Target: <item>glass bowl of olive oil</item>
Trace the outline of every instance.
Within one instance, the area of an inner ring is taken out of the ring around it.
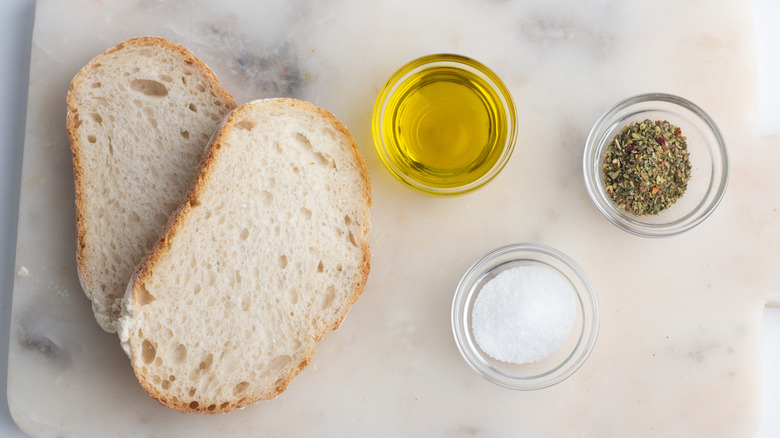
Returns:
[[[514,102],[508,89],[498,76],[481,63],[463,56],[451,54],[435,54],[415,59],[402,67],[391,76],[378,95],[373,111],[372,128],[376,148],[382,161],[393,175],[408,186],[422,193],[439,196],[453,196],[469,193],[485,185],[497,175],[507,162],[513,151],[516,132],[516,116]]]

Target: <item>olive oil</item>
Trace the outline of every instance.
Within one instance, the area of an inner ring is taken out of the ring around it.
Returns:
[[[395,84],[388,96],[380,95],[374,115],[374,134],[381,157],[390,170],[403,181],[422,192],[441,195],[465,193],[482,185],[494,176],[491,172],[501,160],[506,161],[514,143],[514,108],[511,98],[498,78],[488,70],[488,76],[470,65],[462,66],[452,62],[442,62],[423,68],[414,68]],[[453,55],[439,55],[439,57],[455,57],[486,69],[475,61]]]

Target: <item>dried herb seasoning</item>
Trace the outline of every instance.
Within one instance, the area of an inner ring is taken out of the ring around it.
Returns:
[[[691,166],[685,136],[681,134],[681,129],[667,121],[657,121],[646,120],[635,122],[623,127],[607,147],[604,158],[603,170],[605,189],[618,207],[638,216],[655,215],[674,204],[684,193],[691,176]]]

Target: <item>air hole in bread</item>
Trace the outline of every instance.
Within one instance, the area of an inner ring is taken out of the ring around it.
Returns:
[[[277,357],[270,361],[266,368],[265,373],[272,375],[277,375],[283,370],[287,368],[292,361],[291,356],[287,355],[282,355]]]
[[[333,304],[336,295],[335,286],[329,285],[326,290],[321,303],[321,309],[327,309]]]
[[[296,143],[301,146],[312,154],[315,161],[311,164],[329,165],[330,161],[326,156],[319,152],[315,150],[310,140],[305,135],[301,133],[297,133],[295,137]]]
[[[170,388],[170,386],[171,382],[168,380],[162,380],[161,384],[162,388],[166,390]]]
[[[235,270],[235,275],[236,281],[239,285],[242,282],[242,278],[240,274],[240,270]]]
[[[168,90],[166,86],[160,82],[148,79],[136,79],[130,82],[130,88],[134,91],[138,92],[150,97],[160,98],[168,95]]]
[[[196,88],[201,92],[205,92],[206,91],[206,87],[202,84],[198,84]]]
[[[197,283],[194,287],[193,292],[195,295],[199,294],[201,290],[201,286],[198,284]]]
[[[353,246],[358,247],[358,245],[355,239],[354,235],[351,230],[348,235],[349,239],[350,242]]]
[[[153,118],[149,117],[151,118],[148,118],[149,123],[153,128],[157,128],[158,126],[157,120]]]
[[[219,121],[221,120],[221,116],[220,115],[215,113],[211,113],[210,116],[210,118],[214,121]]]
[[[352,218],[348,215],[346,215],[344,219],[344,221],[347,226],[351,226],[352,222]]]
[[[336,270],[337,272],[341,272],[343,269],[343,268],[341,264],[337,264],[336,266]]]
[[[289,383],[288,379],[284,377],[280,377],[282,378],[277,379],[274,384],[275,389],[279,392],[283,392],[287,387]]]
[[[281,255],[279,258],[279,265],[282,269],[286,268],[288,264],[288,260],[286,255]]]
[[[154,363],[155,366],[161,366],[162,364],[162,358],[160,357],[156,357]]]
[[[96,143],[96,136],[94,135],[88,135],[87,139],[89,143]]]
[[[190,103],[188,107],[192,112],[197,112],[197,108],[195,104],[194,103]]]
[[[102,84],[101,82],[95,82],[91,84],[92,89],[93,88],[101,88]]]
[[[274,198],[272,193],[268,191],[263,191],[261,194],[261,200],[266,204],[270,204],[273,200]]]
[[[250,301],[248,298],[244,298],[242,301],[241,306],[242,310],[245,311],[249,311],[250,307]]]
[[[216,405],[214,404],[212,404],[208,406],[207,410],[210,411],[214,411],[216,409]]]
[[[318,152],[315,151],[314,153],[316,160],[319,165],[323,165],[326,166],[332,162],[322,154]]]
[[[138,294],[136,298],[137,302],[142,306],[150,303],[156,300],[156,299],[148,290],[143,283],[138,290]]]
[[[254,124],[250,121],[245,119],[240,121],[236,124],[236,128],[244,130],[250,131],[254,128]]]
[[[100,114],[96,113],[91,113],[90,116],[94,122],[95,122],[102,125],[103,120]]]
[[[302,207],[301,210],[301,212],[306,220],[311,220],[312,216],[312,211],[304,207]]]
[[[160,79],[166,82],[173,82],[173,78],[169,75],[159,75]]]
[[[195,388],[191,388],[188,392],[188,396],[191,397],[195,396],[196,390]]]
[[[295,140],[297,144],[311,151],[313,151],[313,149],[312,145],[310,141],[305,135],[301,133],[297,133],[295,137]]]
[[[299,295],[298,290],[294,288],[289,288],[288,291],[290,298],[290,302],[293,304],[297,304],[299,299]]]
[[[151,364],[154,360],[156,356],[156,349],[154,345],[148,339],[144,339],[142,343],[142,360],[146,365]]]
[[[75,110],[74,113],[74,128],[76,128],[80,127],[82,123],[78,115]]]
[[[190,135],[190,133],[186,130],[180,130],[180,133],[183,138],[188,139],[189,139]]]
[[[154,216],[154,220],[156,224],[160,225],[164,225],[168,220],[168,215],[167,215],[163,213],[156,213]]]
[[[130,222],[140,222],[140,216],[134,211],[130,211],[128,214]]]
[[[198,369],[202,371],[206,371],[210,370],[211,367],[213,362],[213,354],[209,353],[204,360],[200,362]]]
[[[214,286],[216,282],[216,274],[213,272],[208,272],[207,277],[207,284],[210,286]]]
[[[317,267],[317,271],[318,273],[322,273],[324,270],[324,265],[322,261],[320,261]]]
[[[220,410],[224,411],[229,407],[230,403],[231,402],[225,402],[220,405]]]
[[[193,409],[197,409],[199,407],[199,403],[196,401],[194,401],[189,404],[189,408],[195,410]]]
[[[246,381],[243,381],[235,385],[233,392],[233,396],[238,396],[242,394],[246,391],[250,384]]]
[[[133,102],[134,105],[139,108],[143,106],[143,103],[139,100],[138,99],[134,99]]]
[[[243,241],[247,239],[249,235],[249,230],[245,228],[241,231],[239,238]]]
[[[160,376],[155,375],[152,379],[152,382],[156,385],[160,385],[162,380],[160,377]]]

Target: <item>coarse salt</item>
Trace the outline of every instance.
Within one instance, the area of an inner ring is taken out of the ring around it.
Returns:
[[[482,350],[494,359],[517,364],[535,362],[547,357],[557,350],[568,338],[576,317],[576,298],[571,286],[560,276],[551,270],[538,266],[529,265],[511,268],[500,273],[485,284],[476,298],[472,312],[472,332],[477,343]]]

